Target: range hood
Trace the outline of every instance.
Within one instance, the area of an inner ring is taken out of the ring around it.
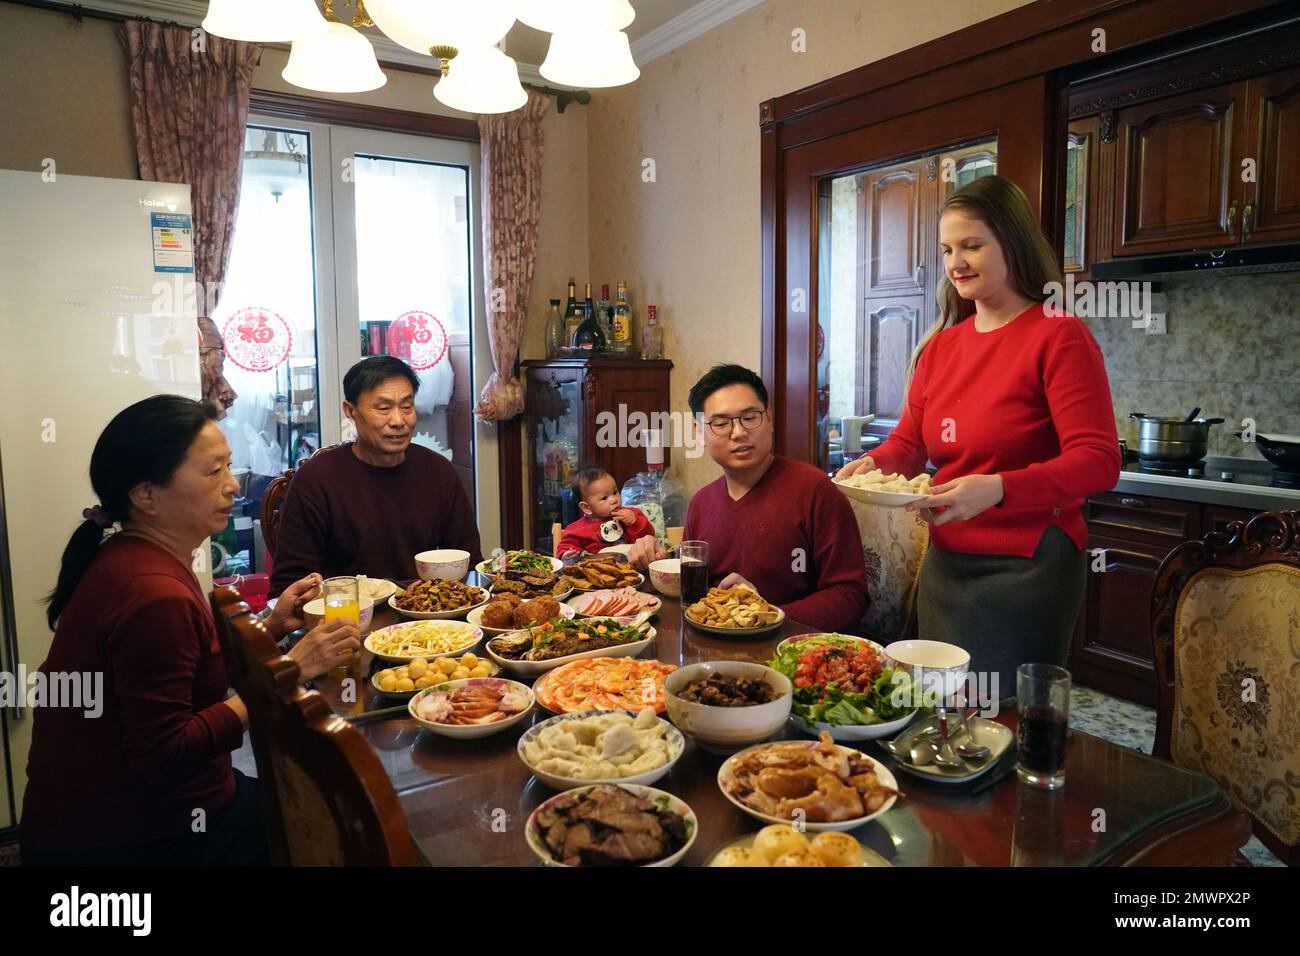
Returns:
[[[1118,279],[1148,279],[1180,273],[1205,274],[1242,275],[1300,271],[1300,242],[1267,246],[1236,246],[1222,249],[1149,256],[1131,256],[1095,263],[1091,270],[1092,277],[1099,280]]]

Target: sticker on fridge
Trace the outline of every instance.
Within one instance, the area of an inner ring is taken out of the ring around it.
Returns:
[[[194,272],[192,218],[187,214],[153,212],[151,218],[154,272],[189,273]]]

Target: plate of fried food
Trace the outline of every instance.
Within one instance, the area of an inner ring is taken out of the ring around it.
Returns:
[[[919,500],[931,494],[931,476],[924,472],[910,479],[898,473],[884,473],[879,468],[871,471],[857,474],[844,479],[833,479],[833,483],[848,497],[857,501],[889,507],[901,507],[913,501]]]
[[[834,831],[822,831],[811,839],[788,824],[770,824],[757,832],[740,837],[713,853],[705,863],[706,867],[890,867],[890,862],[848,834]]]
[[[753,746],[727,759],[718,770],[718,784],[726,798],[747,814],[765,823],[801,822],[809,831],[847,831],[862,825],[893,806],[900,792],[895,778],[885,765],[850,747],[836,744],[828,733],[822,732],[817,741],[784,741]]]
[[[420,620],[438,620],[455,618],[487,602],[489,595],[484,589],[452,580],[437,579],[428,581],[417,581],[403,589],[399,588],[389,599],[389,605],[404,617]]]
[[[525,600],[510,592],[493,595],[488,603],[469,612],[466,618],[469,622],[482,628],[486,635],[495,636],[539,625],[556,617],[574,618],[577,612],[566,604],[562,604],[548,595]]]
[[[666,708],[664,681],[678,666],[654,660],[601,657],[576,660],[547,672],[534,685],[537,700],[545,709],[557,714],[596,709],[619,709],[636,713],[649,706],[662,715]]]
[[[572,580],[575,588],[580,591],[591,591],[605,589],[615,589],[627,587],[639,588],[645,579],[634,567],[616,555],[600,556],[598,555],[581,559],[565,567],[564,573]]]
[[[522,599],[529,599],[545,596],[549,596],[560,602],[573,593],[573,582],[567,575],[556,570],[544,571],[528,571],[508,570],[503,572],[484,574],[491,582],[490,590],[493,595],[513,594]]]
[[[634,656],[644,650],[656,637],[656,630],[645,622],[630,624],[616,619],[572,619],[559,616],[532,628],[516,631],[490,639],[485,649],[489,657],[506,670],[523,677],[534,677],[572,661],[593,658]]]
[[[751,588],[738,586],[730,588],[711,587],[703,599],[690,605],[686,610],[686,618],[694,626],[704,631],[727,636],[749,636],[767,631],[784,624],[785,612],[766,601]]]

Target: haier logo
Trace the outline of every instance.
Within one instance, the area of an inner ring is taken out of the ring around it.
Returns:
[[[164,207],[171,211],[175,211],[177,207],[177,203],[173,201],[163,201],[142,198],[137,201],[139,205],[147,207]]]
[[[134,936],[148,936],[151,930],[151,893],[81,893],[75,884],[69,893],[56,893],[51,898],[50,925],[56,927],[131,927]]]

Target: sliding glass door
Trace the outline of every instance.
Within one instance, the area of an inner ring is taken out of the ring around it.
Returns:
[[[353,437],[341,410],[343,373],[364,356],[390,353],[411,364],[420,379],[416,441],[450,458],[477,513],[485,548],[499,541],[499,509],[478,504],[497,501],[499,480],[495,467],[477,468],[476,461],[496,462],[495,429],[475,424],[473,405],[491,370],[480,266],[479,165],[477,144],[252,116],[247,131],[241,197],[225,285],[213,317],[224,338],[226,376],[237,396],[223,424],[243,486],[243,507],[226,534],[214,539],[214,574],[221,576],[265,570],[253,527],[267,483],[320,448]]]

